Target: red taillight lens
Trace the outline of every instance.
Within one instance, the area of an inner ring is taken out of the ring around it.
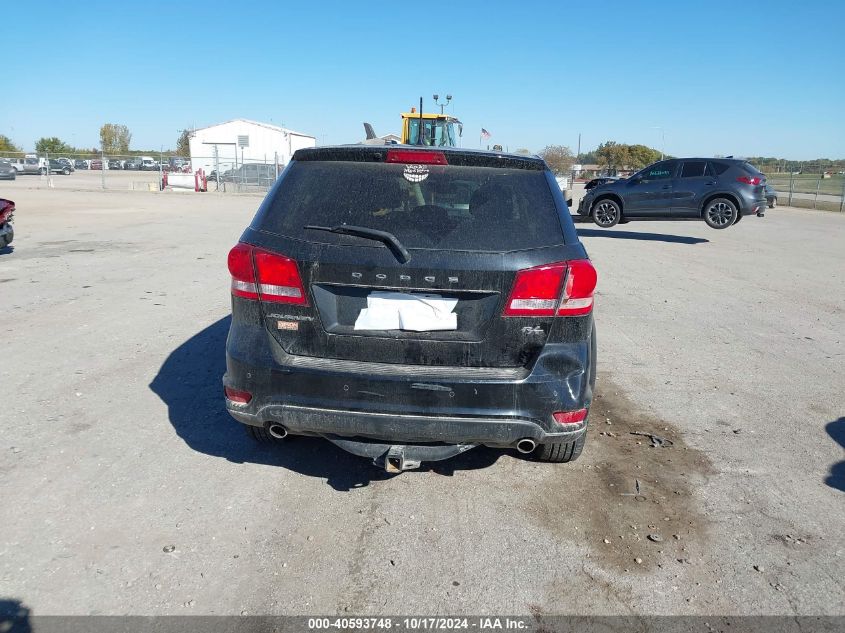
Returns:
[[[518,272],[515,280],[513,289],[505,307],[504,316],[576,316],[588,314],[593,307],[593,294],[597,279],[596,272],[589,260],[574,260],[569,262],[556,263],[524,270]]]
[[[448,164],[444,152],[434,151],[404,150],[396,149],[390,149],[387,153],[386,163],[393,163],[426,164],[444,165]]]
[[[229,271],[232,277],[231,286],[231,292],[235,296],[251,299],[257,299],[258,297],[252,258],[252,247],[246,244],[239,243],[230,250],[228,257],[228,265]]]
[[[560,303],[560,292],[566,269],[566,263],[558,263],[519,271],[514,282],[514,286],[505,308],[504,316],[553,316]]]
[[[574,411],[560,412],[553,413],[553,418],[557,423],[562,425],[579,424],[585,420],[587,416],[588,410],[585,408]]]
[[[763,179],[759,177],[741,176],[736,179],[740,182],[751,185],[758,185],[762,183]]]
[[[255,248],[254,253],[255,265],[257,273],[258,287],[261,300],[300,305],[308,305],[307,300],[296,261],[290,258],[271,252]]]
[[[564,287],[562,301],[558,312],[558,316],[577,316],[589,314],[593,306],[593,295],[597,282],[597,273],[589,260],[575,260],[568,262],[568,272]]]
[[[232,402],[238,404],[248,404],[252,398],[252,394],[246,391],[233,389],[229,387],[225,387],[224,390],[226,398]]]
[[[239,297],[299,305],[308,305],[304,289],[296,261],[285,256],[239,242],[229,253],[228,265],[232,278],[232,294]]]

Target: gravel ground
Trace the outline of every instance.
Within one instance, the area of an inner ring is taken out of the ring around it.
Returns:
[[[845,614],[845,341],[845,216],[780,208],[721,232],[697,222],[634,222],[605,231],[580,223],[579,230],[600,274],[596,308],[601,373],[585,454],[573,465],[539,465],[512,452],[483,449],[391,477],[321,439],[299,438],[271,447],[255,447],[223,410],[221,388],[229,300],[225,255],[260,203],[259,197],[37,189],[23,178],[0,189],[18,203],[15,243],[0,253],[3,406],[0,417],[0,601],[18,601],[35,614],[393,614],[397,613],[732,614]],[[631,433],[652,433],[672,441],[672,446],[654,447],[648,437]]]

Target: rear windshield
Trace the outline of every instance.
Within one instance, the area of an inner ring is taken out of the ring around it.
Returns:
[[[306,230],[305,225],[337,226],[343,224],[363,226],[392,233],[408,248],[490,251],[522,250],[564,243],[563,233],[549,185],[543,171],[480,167],[393,164],[332,161],[293,162],[271,201],[265,203],[252,228],[316,242],[340,244],[362,244],[363,238]]]

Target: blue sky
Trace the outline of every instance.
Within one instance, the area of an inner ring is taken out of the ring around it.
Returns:
[[[174,147],[179,129],[242,117],[279,124],[316,136],[319,143],[350,143],[363,139],[362,121],[370,121],[379,133],[398,132],[400,115],[423,96],[428,110],[433,92],[455,96],[449,110],[465,122],[463,145],[478,148],[481,126],[493,133],[489,143],[537,151],[549,143],[576,146],[580,132],[585,151],[608,139],[660,147],[663,133],[667,152],[676,155],[773,155],[796,159],[845,157],[845,1],[789,2],[717,1],[577,2],[263,2],[256,0],[244,3],[86,2],[6,2],[3,8],[5,65],[1,75],[0,132],[29,150],[40,136],[57,136],[76,146],[97,146],[99,126],[104,122],[125,123],[133,133],[132,148]]]

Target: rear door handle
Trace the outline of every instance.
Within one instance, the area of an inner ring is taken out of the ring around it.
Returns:
[[[716,182],[706,182],[708,183],[704,183],[708,186],[715,186],[716,184]]]
[[[671,187],[671,185],[665,185],[661,188],[664,189],[670,189]]]

